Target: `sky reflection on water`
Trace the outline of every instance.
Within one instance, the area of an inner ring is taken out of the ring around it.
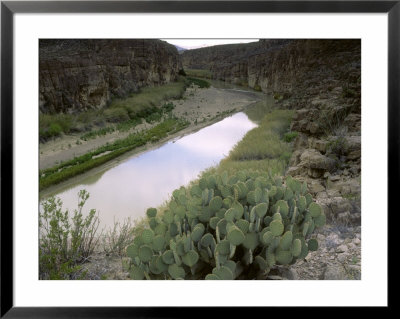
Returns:
[[[64,209],[67,208],[71,211],[77,207],[77,195],[80,189],[85,189],[91,194],[86,204],[84,211],[94,208],[98,211],[102,226],[112,226],[114,218],[121,221],[128,217],[135,218],[144,216],[147,207],[157,207],[169,198],[173,190],[187,184],[197,177],[199,173],[209,167],[217,165],[221,159],[228,155],[231,148],[250,130],[256,126],[244,113],[240,112],[219,122],[177,140],[168,142],[159,148],[132,157],[103,173],[100,178],[89,177],[57,195],[62,200]]]

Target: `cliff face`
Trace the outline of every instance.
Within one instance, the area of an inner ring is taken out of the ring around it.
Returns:
[[[303,101],[301,97],[308,95],[320,96],[331,90],[344,87],[353,89],[359,92],[360,68],[361,44],[360,40],[262,40],[254,43],[230,45],[223,45],[206,48],[185,51],[182,55],[183,68],[204,69],[212,70],[213,78],[233,83],[244,85],[270,93],[277,93],[287,96],[295,95],[298,100],[298,108],[303,107],[307,99]]]
[[[56,113],[60,112],[69,113],[104,107],[113,96],[119,97],[138,90],[140,87],[166,83],[175,80],[181,67],[178,53],[175,47],[161,40],[139,39],[106,39],[50,40],[44,39],[39,41],[39,108],[42,113]]]

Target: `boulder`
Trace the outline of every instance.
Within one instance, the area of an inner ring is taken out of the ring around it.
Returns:
[[[327,156],[323,155],[318,151],[314,149],[306,149],[302,154],[300,157],[301,162],[305,167],[316,170],[328,171],[332,171],[335,167],[335,161]]]

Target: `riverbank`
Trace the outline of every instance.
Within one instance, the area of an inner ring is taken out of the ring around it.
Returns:
[[[153,140],[151,144],[147,143],[145,147],[142,142],[131,151],[125,149],[124,153],[128,151],[130,155],[158,146],[173,138],[187,134],[209,125],[231,114],[239,111],[248,105],[260,99],[261,95],[251,92],[212,88],[202,89],[196,86],[188,87],[181,100],[170,100],[166,103],[173,103],[174,107],[170,115],[187,125],[180,125],[179,132],[166,132],[167,136],[163,136],[159,139]],[[40,146],[40,166],[42,170],[58,165],[57,170],[68,164],[59,164],[75,161],[74,159],[87,156],[88,153],[93,152],[94,156],[104,155],[96,160],[103,161],[102,165],[112,159],[112,154],[106,153],[111,144],[112,145],[135,134],[145,133],[156,129],[160,123],[146,123],[137,126],[125,133],[114,132],[92,139],[73,144],[70,143],[78,136],[66,136]],[[42,186],[41,190],[55,183],[52,182]],[[98,150],[107,145],[108,148],[104,148],[104,153]],[[66,179],[62,177],[56,183]],[[118,154],[118,160],[121,154]],[[79,174],[84,173],[81,170]],[[78,174],[68,176],[72,177]]]

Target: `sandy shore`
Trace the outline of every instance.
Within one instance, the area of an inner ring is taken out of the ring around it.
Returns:
[[[228,111],[238,111],[259,99],[259,95],[255,92],[242,91],[231,89],[219,89],[212,87],[205,89],[201,89],[197,87],[192,87],[187,89],[182,99],[178,100],[171,100],[176,106],[173,111],[173,114],[180,118],[185,118],[193,124],[174,135],[169,136],[168,139],[187,134],[191,132],[215,122],[217,116],[222,113]],[[40,169],[46,169],[94,150],[107,143],[111,143],[118,139],[123,138],[134,132],[145,129],[148,129],[158,124],[142,123],[129,131],[123,133],[116,131],[100,137],[86,141],[79,140],[80,134],[66,135],[51,141],[44,143],[40,143],[39,148],[40,153],[39,160]],[[165,139],[156,144],[152,144],[152,147],[165,143]],[[139,151],[144,151],[141,147]]]

